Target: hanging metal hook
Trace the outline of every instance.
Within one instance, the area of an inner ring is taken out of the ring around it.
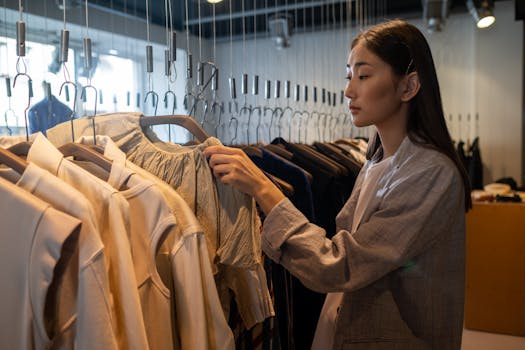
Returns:
[[[72,141],[73,143],[75,139],[74,134],[74,128],[73,121],[76,109],[77,96],[78,90],[77,85],[71,81],[66,81],[62,83],[62,84],[59,91],[59,96],[61,96],[63,88],[65,87],[66,95],[66,97],[69,97],[69,94],[68,85],[72,85],[74,88],[75,93],[74,94],[73,108],[70,117],[71,129]]]
[[[150,95],[152,95],[152,102],[155,109],[154,112],[154,116],[156,116],[157,115],[158,101],[159,100],[158,95],[155,91],[151,90],[147,92],[145,97],[144,100],[144,104],[147,102],[149,94]]]
[[[258,122],[256,128],[256,138],[255,143],[259,142],[259,132],[261,124],[262,110],[260,106],[257,106],[252,108],[251,113],[252,113],[257,110],[258,112]]]
[[[279,117],[279,131],[278,136],[281,137],[282,125],[282,120],[284,116],[284,114],[288,111],[290,111],[291,114],[293,114],[293,111],[291,107],[287,106],[283,109],[281,109],[281,113]]]
[[[304,126],[305,124],[304,131],[304,143],[307,144],[308,142],[308,125],[311,118],[311,113],[305,110],[302,112],[302,116],[304,116],[305,120]]]
[[[229,123],[228,128],[231,129],[231,125],[234,120],[236,124],[235,129],[234,137],[232,138],[231,143],[233,145],[237,138],[238,128],[238,126],[239,122],[237,118],[232,116],[229,121]]]
[[[247,114],[248,118],[247,123],[247,142],[248,144],[250,140],[249,137],[249,128],[251,120],[251,107],[246,105],[246,99],[244,104],[240,109],[238,115],[241,116],[245,114]]]
[[[289,136],[289,140],[292,141],[291,134],[292,133],[293,121],[297,115],[299,116],[298,135],[298,142],[300,142],[300,134],[301,120],[301,116],[302,112],[300,111],[294,111],[290,119]]]
[[[173,115],[175,112],[176,107],[177,109],[177,102],[175,93],[169,89],[165,92],[163,101],[164,101],[166,109],[167,107],[168,99],[168,95],[172,95],[173,97],[173,101],[171,113]]]
[[[204,115],[206,106],[206,100],[202,98],[198,95],[197,96],[191,95],[194,99],[194,101],[191,109],[189,114],[190,116],[194,116],[195,119],[197,119],[198,106],[200,102],[200,104],[204,104],[203,107],[202,112],[203,110],[203,122],[205,117]]]
[[[204,101],[203,118],[201,122],[201,125],[204,129],[204,125],[207,121],[207,116],[209,111],[211,110],[209,102],[206,100],[202,100]]]
[[[218,117],[213,119],[217,120],[217,122],[215,126],[215,136],[218,137],[218,129],[219,129],[222,122],[222,115],[224,111],[224,107],[223,103],[219,103],[218,101],[214,101],[212,105],[212,113],[215,117],[216,115]],[[218,107],[219,114],[217,115],[216,113]]]
[[[94,119],[96,115],[97,111],[98,95],[98,91],[95,87],[90,84],[83,87],[81,93],[81,99],[84,101],[88,100],[87,99],[87,94],[86,90],[91,88],[94,92],[94,108],[93,115],[88,117],[91,120],[93,132],[94,145],[96,145],[96,132],[95,121]]]
[[[27,78],[28,84],[28,102],[24,111],[25,128],[26,132],[26,141],[29,141],[28,122],[27,113],[30,107],[31,103],[31,98],[33,97],[32,80],[30,76],[27,73],[23,72],[24,73],[19,73],[14,77],[13,88],[15,88],[17,79],[20,76],[24,76]]]
[[[281,113],[281,115],[283,111],[281,107],[276,107],[273,109],[269,109],[272,110],[272,114],[270,119],[269,132],[269,141],[273,140],[272,139],[271,135],[271,131],[273,127],[273,125],[274,117],[278,114],[276,113]],[[280,127],[279,125],[278,127]]]

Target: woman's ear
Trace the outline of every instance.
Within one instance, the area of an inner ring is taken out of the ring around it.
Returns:
[[[420,84],[419,77],[417,72],[412,72],[405,76],[402,82],[403,86],[402,85],[403,91],[402,90],[401,100],[404,102],[409,102],[418,92],[420,88]]]

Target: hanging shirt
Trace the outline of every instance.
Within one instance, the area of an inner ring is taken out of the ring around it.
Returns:
[[[71,119],[73,112],[69,107],[57,99],[55,96],[51,95],[50,98],[45,98],[31,107],[28,112],[28,128],[30,133],[42,132],[46,136],[46,130],[56,125]]]
[[[62,250],[67,240],[77,236],[81,221],[55,209],[48,204],[4,179],[0,177],[0,211],[2,215],[2,224],[0,228],[0,257],[1,261],[0,278],[2,282],[0,286],[0,342],[3,348],[27,350],[47,348],[53,344],[54,339],[49,339],[46,327],[47,323],[45,317],[46,302],[53,301],[59,302],[54,294],[48,295],[48,291],[55,278],[59,280],[61,276],[54,276],[55,268],[60,262]],[[68,325],[60,324],[57,329],[66,329]],[[57,305],[52,304],[51,311]],[[60,338],[60,333],[53,336]]]
[[[180,347],[177,341],[176,345],[173,340],[170,290],[161,279],[156,264],[156,254],[166,234],[173,230],[176,220],[165,203],[160,191],[153,182],[141,178],[132,171],[126,168],[124,164],[118,161],[113,162],[109,173],[92,162],[74,161],[74,163],[100,178],[105,179],[114,189],[123,189],[118,192],[126,199],[129,205],[129,237],[137,285],[148,342],[151,349],[168,350]]]
[[[105,264],[105,253],[103,244],[101,240],[94,209],[87,199],[78,191],[55,176],[32,163],[28,163],[27,168],[17,181],[18,186],[49,203],[55,208],[80,219],[82,223],[79,235],[79,259],[77,271],[71,271],[78,276],[78,294],[60,300],[66,303],[72,303],[71,307],[64,310],[67,327],[67,334],[56,341],[56,345],[60,344],[64,348],[89,349],[117,349],[117,342],[112,323],[115,317],[109,288],[109,282]]]
[[[261,257],[260,240],[260,222],[253,199],[229,186],[214,181],[211,171],[202,151],[206,146],[221,143],[216,138],[209,138],[206,142],[193,147],[184,147],[171,144],[153,143],[145,136],[140,127],[141,114],[135,113],[99,115],[95,118],[97,133],[110,136],[131,161],[169,183],[183,198],[193,211],[204,231],[222,305],[227,317],[232,290],[247,329],[275,313],[269,294]],[[48,130],[48,137],[57,146],[69,141],[71,137],[71,129],[67,122]],[[75,135],[93,135],[91,122],[85,119],[74,120]]]
[[[206,240],[201,226],[190,208],[174,189],[158,178],[131,162],[126,160],[126,156],[108,136],[97,136],[97,145],[101,145],[105,150],[104,155],[113,160],[113,164],[125,164],[128,171],[134,174],[130,179],[139,182],[141,177],[144,181],[154,183],[162,193],[165,204],[175,216],[177,223],[168,234],[158,253],[166,254],[169,261],[169,268],[164,269],[160,268],[164,280],[171,280],[173,287],[171,294],[175,304],[176,332],[175,336],[180,339],[180,348],[201,350],[212,349],[234,349],[233,335],[228,325],[221,307],[208,255]],[[82,136],[77,142],[89,145],[93,143],[93,137]],[[157,266],[162,263],[161,259],[157,258]],[[129,181],[127,186],[134,186]],[[121,170],[124,178],[125,171]]]
[[[27,160],[34,163],[55,175],[81,192],[90,202],[94,209],[100,234],[107,254],[106,266],[108,273],[112,301],[115,311],[115,332],[117,337],[119,349],[148,349],[147,338],[141,310],[128,235],[129,223],[129,206],[125,199],[114,189],[108,184],[66,159],[43,135],[39,135],[33,143],[27,156]]]

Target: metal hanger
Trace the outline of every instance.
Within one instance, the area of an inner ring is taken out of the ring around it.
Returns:
[[[147,101],[149,96],[152,95],[152,105],[155,109],[154,110],[154,115],[155,117],[157,113],[158,103],[158,95],[155,91],[151,90],[147,92],[144,99],[144,103],[145,105]]]
[[[231,129],[231,125],[234,120],[236,125],[235,127],[235,131],[234,136],[231,141],[231,142],[229,143],[233,145],[237,139],[238,130],[238,126],[239,122],[237,118],[232,116],[229,121],[229,123],[228,128]]]
[[[28,101],[25,109],[24,110],[25,129],[26,133],[26,140],[28,143],[29,139],[28,122],[27,113],[30,107],[31,103],[31,99],[33,96],[32,81],[31,77],[27,74],[27,68],[24,61],[23,61],[20,56],[17,61],[17,66],[16,64],[17,72],[17,73],[14,78],[13,84],[13,88],[15,88],[18,77],[23,76],[27,78],[28,88]],[[19,68],[19,62],[22,62],[24,68],[22,72]]]
[[[81,99],[86,102],[87,96],[86,90],[88,89],[92,89],[95,93],[94,97],[94,111],[92,116],[87,117],[91,120],[93,132],[94,144],[96,147],[96,134],[95,117],[97,112],[98,90],[93,86],[89,83],[89,84],[83,87],[81,93]]]

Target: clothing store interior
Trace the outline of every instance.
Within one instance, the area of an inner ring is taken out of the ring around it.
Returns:
[[[325,296],[308,288],[285,268],[265,255],[260,245],[264,216],[254,199],[215,179],[203,151],[207,146],[224,145],[242,149],[308,220],[324,229],[329,239],[336,233],[336,217],[349,198],[361,168],[369,161],[365,154],[375,126],[355,127],[345,94],[347,60],[352,39],[360,32],[387,19],[402,19],[419,28],[429,43],[437,72],[446,125],[458,156],[469,176],[473,206],[466,214],[464,323],[461,350],[525,349],[525,19],[524,0],[27,0],[2,0],[0,10],[0,202],[1,301],[0,342],[12,349],[311,349]],[[354,349],[377,349],[359,344]]]

